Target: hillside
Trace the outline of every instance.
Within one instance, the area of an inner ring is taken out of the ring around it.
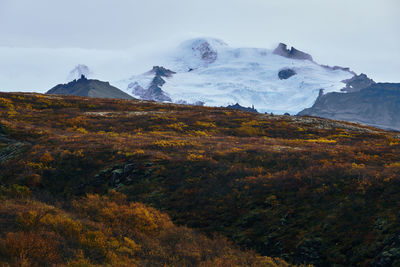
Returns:
[[[88,79],[82,74],[79,79],[70,82],[66,84],[60,84],[47,91],[47,94],[71,95],[88,97],[107,98],[128,99],[132,99],[134,98],[119,89],[111,85],[107,82],[103,82],[98,80]]]
[[[400,118],[399,114],[400,108],[400,84],[392,83],[377,83],[368,85],[361,90],[347,93],[330,93],[320,96],[316,101],[312,107],[304,110],[298,114],[302,115],[317,116],[325,118],[351,121],[363,123],[386,129],[400,130]]]
[[[400,264],[400,226],[398,208],[400,201],[400,134],[355,124],[309,117],[279,116],[244,112],[230,109],[179,105],[132,100],[99,99],[68,96],[0,93],[0,170],[1,194],[6,200],[1,203],[1,259],[6,262],[29,260],[42,259],[39,254],[21,254],[21,239],[42,244],[54,262],[74,264],[78,261],[89,261],[93,264],[117,263],[130,260],[142,267],[147,261],[164,262],[171,266],[233,266],[286,264],[281,261],[257,257],[251,252],[239,251],[222,238],[208,239],[196,230],[211,237],[216,233],[225,236],[243,249],[253,249],[262,256],[278,257],[295,264],[307,263],[317,266],[395,266]],[[60,260],[56,249],[60,247],[71,247]],[[56,240],[56,246],[46,247],[47,240]]]
[[[130,110],[127,114],[140,116],[142,107],[146,109],[147,103],[100,99],[50,96],[35,94],[0,94],[0,266],[7,266],[258,266],[289,267],[286,262],[277,258],[263,257],[248,249],[240,248],[216,232],[210,238],[198,231],[182,226],[175,226],[167,214],[142,203],[128,201],[125,194],[112,190],[113,186],[105,184],[96,184],[91,179],[97,177],[90,174],[100,173],[103,168],[135,157],[136,153],[130,155],[115,151],[112,144],[107,140],[117,138],[120,143],[119,134],[110,132],[113,123],[99,131],[100,139],[89,137],[89,132],[83,127],[94,114],[108,114],[99,110],[122,113],[122,109]],[[141,155],[140,150],[136,150],[137,155]],[[121,136],[129,136],[121,132]]]

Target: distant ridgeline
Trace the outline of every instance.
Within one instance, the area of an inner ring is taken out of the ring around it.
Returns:
[[[257,113],[258,111],[254,108],[254,104],[252,107],[244,107],[240,105],[237,103],[234,105],[228,105],[227,108],[232,109],[244,111],[248,112],[252,112]]]

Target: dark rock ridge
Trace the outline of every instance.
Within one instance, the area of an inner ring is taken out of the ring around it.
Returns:
[[[348,121],[361,123],[385,129],[400,131],[400,83],[374,83],[367,87],[356,92],[342,93],[335,92],[326,94],[320,94],[313,106],[300,112],[298,115],[302,115],[313,116],[331,119]]]
[[[166,95],[166,94],[162,89],[162,87],[166,82],[163,77],[167,78],[172,77],[176,73],[172,71],[163,67],[158,66],[154,66],[152,70],[146,74],[154,74],[154,78],[152,80],[150,84],[146,89],[141,86],[136,82],[132,83],[128,85],[128,89],[132,90],[133,94],[138,96],[143,100],[166,101],[172,101],[170,97]]]
[[[237,103],[234,105],[229,105],[225,108],[239,110],[247,112],[259,113],[258,112],[254,107],[255,106],[249,107],[244,107]]]
[[[320,65],[321,67],[331,70],[335,71],[336,70],[340,70],[348,72],[354,75],[355,75],[357,74],[348,67],[335,66],[331,67],[333,66],[324,65]]]
[[[91,97],[100,98],[106,98],[129,99],[134,99],[133,97],[127,94],[119,89],[115,87],[110,85],[109,82],[105,82],[97,80],[88,79],[82,74],[80,79],[71,81],[67,84],[60,84],[56,86],[49,90],[46,94],[74,95],[79,96]]]
[[[342,82],[346,83],[346,87],[342,89],[341,90],[341,91],[348,92],[356,92],[369,87],[374,84],[376,83],[366,75],[362,73],[363,74],[353,76],[352,78],[345,80]]]
[[[290,69],[282,69],[284,70],[280,70],[278,74],[279,79],[287,79],[297,74],[294,70]]]
[[[287,45],[283,43],[280,43],[277,48],[273,51],[273,53],[287,58],[303,60],[308,60],[313,61],[313,60],[312,56],[306,53],[296,49],[293,47],[291,47],[290,51],[288,48],[287,50]]]

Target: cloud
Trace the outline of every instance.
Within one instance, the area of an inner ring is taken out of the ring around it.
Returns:
[[[7,79],[7,88],[22,88],[22,83],[13,78],[6,66],[12,66],[14,73],[33,72],[31,68],[43,70],[48,80],[54,82],[62,76],[46,70],[45,66],[53,66],[57,62],[39,64],[41,56],[55,58],[66,63],[58,66],[60,73],[68,72],[76,64],[91,64],[82,61],[98,62],[103,61],[117,66],[110,67],[117,70],[124,62],[118,63],[120,55],[136,49],[134,58],[140,61],[139,50],[147,48],[177,44],[186,37],[203,36],[210,36],[222,39],[233,46],[246,46],[271,48],[279,42],[285,42],[308,52],[319,62],[324,64],[348,66],[358,72],[365,72],[373,78],[382,81],[399,81],[400,57],[400,36],[398,32],[400,25],[400,18],[396,13],[400,8],[399,0],[302,0],[217,0],[148,0],[144,1],[134,0],[57,0],[0,0],[0,47],[24,47],[33,55],[23,60],[19,54],[22,50],[7,50],[3,48],[0,52],[0,76],[3,82]],[[34,74],[31,83],[35,87],[45,87],[43,83],[34,83]],[[111,60],[108,51],[112,53],[115,59]],[[43,52],[45,47],[49,52]]]

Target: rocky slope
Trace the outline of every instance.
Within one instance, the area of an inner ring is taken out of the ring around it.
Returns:
[[[103,82],[98,80],[94,80],[88,79],[82,74],[80,79],[71,81],[67,84],[60,84],[47,91],[47,94],[52,94],[71,95],[91,97],[104,98],[134,99],[129,95],[117,88],[111,85],[107,82]]]
[[[132,94],[139,97],[144,100],[167,101],[171,102],[171,98],[167,96],[161,88],[166,82],[163,78],[170,78],[175,72],[162,67],[154,66],[152,70],[145,74],[147,75],[154,76],[147,88],[143,88],[138,82],[134,82],[128,85],[128,90],[132,90]]]
[[[348,93],[335,93],[321,94],[318,98],[313,106],[300,112],[299,115],[304,115],[356,122],[362,123],[382,128],[389,129],[400,130],[400,84],[390,83],[376,83],[364,77],[362,80],[353,78],[349,82],[347,88]]]

